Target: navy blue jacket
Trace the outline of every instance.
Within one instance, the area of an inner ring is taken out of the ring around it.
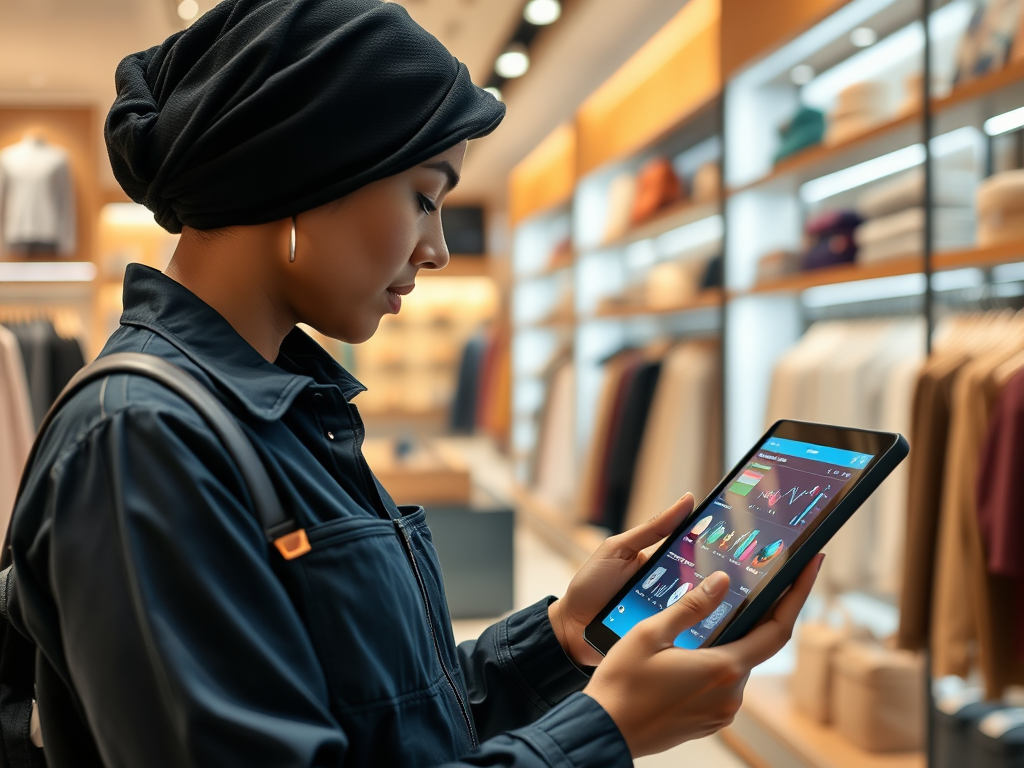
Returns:
[[[237,417],[258,451],[285,506],[306,530],[313,550],[288,562],[266,543],[237,468],[200,416],[168,389],[141,377],[118,375],[96,382],[74,397],[52,425],[13,517],[13,545],[21,626],[74,697],[107,768],[374,766],[627,766],[632,761],[616,725],[595,701],[578,692],[588,679],[565,655],[546,618],[549,598],[490,627],[477,641],[455,646],[436,557],[422,508],[397,508],[362,458],[363,423],[350,401],[363,387],[298,328],[285,339],[276,365],[265,361],[220,315],[179,284],[149,268],[133,265],[126,276],[124,315],[103,353],[134,351],[158,355],[196,375]],[[40,703],[45,739],[48,719],[46,699]]]

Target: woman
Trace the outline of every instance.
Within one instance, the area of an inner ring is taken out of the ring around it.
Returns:
[[[718,573],[666,611],[640,625],[603,660],[583,641],[582,628],[645,560],[641,551],[667,535],[693,507],[689,494],[667,512],[603,545],[557,601],[551,597],[492,626],[476,641],[455,647],[423,509],[397,508],[359,453],[364,429],[351,399],[362,387],[295,325],[301,322],[355,344],[372,336],[382,315],[398,312],[419,271],[442,269],[449,260],[437,211],[458,181],[468,140],[491,132],[503,116],[503,107],[471,83],[466,69],[394,4],[368,0],[226,0],[184,32],[121,63],[106,135],[114,172],[130,196],[152,208],[159,224],[183,235],[166,274],[135,265],[126,274],[123,318],[102,354],[131,351],[161,356],[193,374],[233,412],[255,446],[284,504],[307,534],[311,550],[288,560],[266,542],[234,462],[196,412],[169,391],[146,379],[119,374],[88,386],[67,405],[48,432],[14,516],[13,547],[22,629],[37,643],[42,729],[51,766],[250,766],[628,766],[633,758],[715,731],[735,714],[749,670],[782,647],[814,578],[810,569],[764,624],[732,646],[692,652],[672,648],[673,637],[717,607],[729,579]],[[80,727],[47,731],[58,713],[74,712]]]

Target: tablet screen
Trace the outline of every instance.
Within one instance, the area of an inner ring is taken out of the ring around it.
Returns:
[[[685,648],[698,648],[756,591],[757,587],[785,561],[788,549],[800,543],[832,501],[862,474],[874,455],[776,437],[768,437],[737,474],[729,478],[722,491],[671,544],[640,582],[602,620],[603,625],[621,637],[640,621],[673,604],[708,575],[720,569],[730,575],[730,589],[725,599],[709,617],[679,634],[674,645]]]

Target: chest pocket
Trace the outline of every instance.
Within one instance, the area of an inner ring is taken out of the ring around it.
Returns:
[[[421,589],[393,521],[359,516],[335,520],[306,529],[312,551],[286,564],[301,590],[304,611],[316,650],[326,673],[334,710],[339,712],[426,693],[444,684],[444,674],[436,654]]]

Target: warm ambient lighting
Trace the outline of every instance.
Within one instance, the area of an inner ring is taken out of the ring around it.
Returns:
[[[177,7],[177,13],[182,20],[188,21],[194,19],[197,15],[199,11],[199,6],[196,0],[183,0]]]
[[[528,71],[530,64],[529,58],[525,46],[519,44],[515,44],[497,58],[495,66],[495,70],[498,75],[504,78],[511,79],[517,78],[523,75]]]
[[[850,41],[855,47],[864,48],[871,46],[878,40],[878,35],[876,31],[869,27],[859,27],[850,32]]]
[[[503,102],[503,98],[501,90],[499,88],[492,86],[482,89],[486,92],[492,95],[498,102]]]
[[[553,23],[559,19],[561,14],[561,3],[557,0],[530,0],[525,7],[524,12],[524,18],[530,23],[539,26],[548,25]]]
[[[801,64],[792,68],[790,72],[790,78],[793,83],[799,86],[809,83],[815,76],[815,71],[813,67],[807,64]]]
[[[116,226],[143,226],[158,227],[155,221],[153,213],[141,205],[134,203],[109,203],[102,208],[101,219],[104,224]]]
[[[993,136],[999,135],[1016,129],[1024,126],[1024,107],[1016,109],[993,117],[985,122],[983,127],[986,134]]]
[[[96,266],[91,262],[0,262],[0,282],[89,282],[95,279],[97,272]]]

